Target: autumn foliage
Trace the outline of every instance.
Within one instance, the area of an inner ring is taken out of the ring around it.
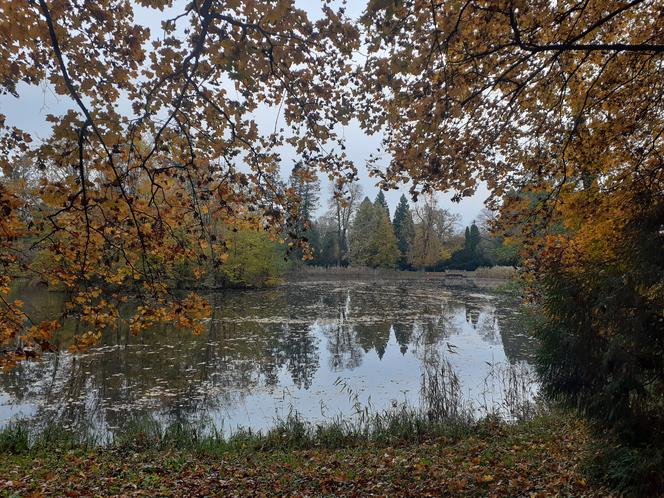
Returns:
[[[52,127],[50,136],[38,142],[0,117],[0,201],[2,208],[0,243],[0,344],[7,363],[36,353],[57,328],[54,324],[32,324],[18,301],[7,302],[11,279],[20,275],[68,293],[67,316],[76,316],[84,327],[78,342],[83,347],[93,343],[104,329],[121,318],[129,320],[132,333],[164,320],[198,332],[210,309],[199,296],[172,293],[178,272],[184,267],[195,280],[204,281],[226,263],[238,232],[258,231],[275,240],[289,233],[289,213],[297,209],[298,199],[290,192],[279,191],[273,179],[280,165],[279,148],[289,147],[306,161],[306,168],[321,169],[340,181],[354,176],[354,168],[341,153],[325,148],[339,142],[334,127],[351,119],[348,111],[331,104],[342,100],[341,88],[348,79],[350,50],[357,46],[357,32],[328,7],[324,19],[314,23],[288,0],[252,3],[204,1],[188,3],[170,19],[164,13],[160,32],[151,32],[144,22],[157,12],[173,8],[171,1],[127,1],[82,2],[42,0],[19,5],[15,2],[0,2],[0,92],[19,98],[29,85],[48,85],[71,105],[71,111],[45,117]],[[279,108],[279,126],[260,131],[254,115],[261,106]],[[133,295],[142,303],[134,317],[120,317],[119,305]]]
[[[197,331],[208,307],[197,296],[177,297],[171,292],[174,268],[185,260],[201,280],[228,260],[227,231],[260,229],[276,240],[288,232],[299,202],[294,190],[278,191],[273,180],[285,147],[302,158],[303,168],[325,172],[341,189],[357,172],[344,153],[342,126],[356,119],[367,133],[383,133],[383,148],[370,161],[371,172],[385,189],[410,181],[412,197],[438,190],[453,191],[457,200],[473,194],[483,181],[492,193],[488,204],[501,212],[496,224],[506,238],[521,243],[533,300],[543,305],[546,319],[542,372],[550,391],[621,431],[634,421],[660,432],[663,377],[663,275],[664,131],[663,98],[664,13],[661,1],[545,0],[371,0],[357,24],[323,1],[323,19],[313,22],[289,0],[250,2],[205,0],[187,3],[163,23],[158,37],[139,21],[148,13],[175,9],[168,0],[77,2],[66,0],[0,2],[0,90],[18,98],[28,85],[48,84],[71,103],[71,111],[47,116],[53,133],[38,142],[0,116],[0,212],[0,344],[21,344],[4,355],[12,362],[56,332],[57,322],[31,324],[19,303],[6,300],[13,275],[27,275],[69,292],[67,314],[77,316],[87,328],[79,340],[85,346],[118,316],[118,305],[130,295],[139,296],[142,306],[130,322],[134,332],[164,319]],[[262,129],[254,117],[262,107],[278,110],[276,126]],[[574,348],[582,365],[567,366],[564,349]]]
[[[451,1],[436,3],[413,1],[372,1],[362,19],[369,54],[359,78],[360,119],[367,129],[385,129],[384,150],[390,154],[387,165],[376,155],[373,171],[386,187],[411,178],[413,194],[434,189],[455,190],[459,198],[472,194],[483,181],[493,193],[489,203],[502,211],[497,223],[505,236],[521,242],[531,300],[542,307],[540,366],[545,392],[590,416],[603,428],[611,427],[626,444],[644,449],[644,465],[624,473],[645,492],[661,488],[662,407],[664,379],[664,316],[662,312],[664,227],[662,213],[664,198],[663,84],[661,73],[664,51],[664,19],[661,1]]]

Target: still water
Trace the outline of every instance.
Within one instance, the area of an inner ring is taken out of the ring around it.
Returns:
[[[16,417],[42,423],[54,421],[72,426],[83,425],[105,432],[112,431],[132,416],[149,415],[165,421],[205,418],[228,432],[240,427],[266,430],[277,420],[295,412],[310,421],[323,421],[340,415],[351,416],[360,405],[379,412],[403,402],[418,406],[423,371],[448,360],[459,378],[464,398],[475,405],[490,409],[504,400],[495,372],[515,367],[530,376],[533,342],[526,334],[517,298],[486,290],[446,287],[441,281],[403,281],[314,282],[290,283],[269,290],[215,293],[209,296],[215,310],[207,331],[199,336],[162,326],[133,337],[123,325],[105,334],[101,344],[83,354],[66,353],[67,335],[75,333],[75,323],[67,323],[60,344],[63,352],[47,354],[39,361],[27,362],[0,374],[0,427]],[[62,306],[62,295],[30,288],[15,292],[35,314],[44,319]]]

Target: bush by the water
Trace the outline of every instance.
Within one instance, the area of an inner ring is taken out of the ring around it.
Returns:
[[[543,286],[542,301],[545,319],[537,328],[537,335],[541,342],[538,363],[545,393],[588,416],[596,425],[598,432],[612,441],[602,449],[601,463],[597,465],[623,489],[641,494],[664,493],[664,250],[664,231],[660,228],[664,214],[664,204],[645,204],[646,208],[639,212],[627,223],[623,235],[608,240],[605,249],[569,268],[558,265],[548,267],[541,280]]]

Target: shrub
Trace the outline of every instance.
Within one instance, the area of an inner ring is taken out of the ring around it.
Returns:
[[[607,471],[607,477],[614,480],[617,475],[630,475],[630,482],[644,484],[647,480],[649,492],[663,487],[662,450],[653,451],[664,446],[664,253],[663,204],[644,204],[644,208],[633,213],[621,232],[615,231],[600,242],[592,241],[595,251],[585,253],[571,264],[562,264],[549,254],[552,263],[544,267],[544,274],[540,275],[543,318],[535,332],[542,343],[537,364],[545,394],[587,415],[602,433],[611,437],[625,448]],[[569,246],[560,249],[560,257],[570,257]],[[622,487],[627,482],[621,478]]]

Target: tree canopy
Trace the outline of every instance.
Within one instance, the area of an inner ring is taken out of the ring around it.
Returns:
[[[341,106],[350,71],[350,53],[359,46],[358,32],[341,14],[324,5],[324,18],[314,23],[288,0],[243,3],[206,0],[173,6],[171,0],[78,2],[41,0],[24,4],[4,1],[0,6],[0,92],[22,99],[29,86],[48,84],[72,106],[69,111],[46,117],[53,127],[49,136],[38,142],[0,116],[1,222],[0,297],[6,298],[12,275],[22,274],[68,290],[72,298],[67,314],[78,316],[89,329],[81,335],[81,344],[89,343],[117,317],[117,306],[131,294],[139,295],[145,307],[132,321],[135,332],[158,320],[173,320],[195,328],[208,315],[202,299],[193,294],[175,307],[168,285],[174,268],[185,258],[200,277],[226,262],[229,248],[212,225],[235,225],[238,230],[263,230],[276,238],[287,232],[298,203],[293,192],[284,192],[273,180],[281,162],[278,147],[292,147],[309,170],[319,169],[341,181],[355,176],[355,168],[336,145],[341,141],[334,126],[350,121],[350,108]],[[20,302],[1,301],[0,343],[11,342],[20,333],[26,345],[50,335],[58,324],[29,324]],[[138,9],[157,16],[167,8],[178,11],[163,21],[159,37],[139,22]],[[278,109],[282,117],[273,129],[261,131],[254,115],[261,105]],[[27,155],[33,166],[28,176],[20,177],[16,164]],[[50,262],[47,273],[34,264],[36,251],[45,254],[40,260]]]
[[[545,0],[451,1],[434,3],[413,0],[393,2],[371,2],[362,20],[369,56],[358,75],[363,89],[356,95],[363,105],[358,115],[367,129],[383,130],[391,160],[388,168],[374,170],[388,185],[406,178],[413,180],[413,189],[455,190],[460,197],[474,192],[480,180],[486,182],[496,200],[513,190],[548,191],[547,201],[596,182],[600,188],[620,187],[627,180],[640,180],[660,164],[656,158],[662,121],[659,104],[663,88],[660,74],[663,45],[661,7],[655,0],[609,3],[599,0],[549,2]]]

